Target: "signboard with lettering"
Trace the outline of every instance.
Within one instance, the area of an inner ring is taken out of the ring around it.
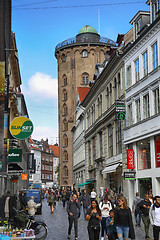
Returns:
[[[14,162],[22,162],[22,149],[9,149],[8,158],[8,162],[11,162],[9,163]]]
[[[126,115],[125,102],[124,100],[117,100],[115,101],[116,113],[116,119],[119,120],[125,120],[126,119]]]
[[[124,180],[135,180],[135,172],[124,172]]]
[[[134,150],[132,149],[127,149],[127,169],[134,169],[135,168],[134,163]]]
[[[160,136],[156,136],[155,139],[155,153],[156,163],[156,167],[160,167]]]
[[[14,118],[10,125],[10,132],[14,138],[20,139],[22,140],[27,138],[30,137],[33,131],[33,125],[31,121],[26,117],[21,116],[21,117]]]

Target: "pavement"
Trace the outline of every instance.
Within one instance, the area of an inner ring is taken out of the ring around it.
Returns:
[[[50,208],[47,203],[46,198],[43,202],[42,215],[36,215],[36,218],[39,219],[43,220],[47,225],[48,227],[48,235],[46,239],[47,240],[67,240],[68,224],[68,216],[66,210],[67,209],[63,209],[62,203],[57,203],[56,210],[55,208],[53,214],[50,213]],[[84,220],[83,212],[82,212],[80,220],[78,223],[78,233],[79,231],[78,238],[80,240],[88,240],[87,223],[88,222]],[[144,231],[144,227],[142,222],[142,226],[140,228],[135,226],[136,240],[142,240],[146,239],[143,237],[145,236]],[[74,228],[72,229],[71,240],[74,240]],[[152,227],[150,227],[150,236],[151,240],[153,240],[152,233]]]

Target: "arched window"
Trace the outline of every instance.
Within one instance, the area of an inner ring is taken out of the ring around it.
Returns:
[[[118,74],[118,97],[122,96],[121,95],[121,76],[119,72]]]
[[[66,166],[64,166],[64,176],[67,177],[68,177],[68,167]]]
[[[83,58],[87,58],[88,57],[88,53],[87,50],[83,50],[82,55]]]
[[[66,134],[63,136],[63,145],[64,147],[68,147],[68,138]]]
[[[63,93],[63,100],[65,100],[65,102],[68,98],[67,92],[64,88]]]
[[[68,186],[68,182],[66,181],[64,181],[64,185],[67,186]]]
[[[62,62],[66,62],[66,55],[64,54],[62,54]]]
[[[68,108],[66,104],[63,104],[63,115],[67,115],[68,113]]]
[[[63,86],[67,86],[67,77],[64,73],[63,78]]]
[[[89,74],[87,73],[83,73],[82,76],[82,84],[84,85],[88,85],[89,83]]]
[[[63,122],[63,130],[66,131],[68,130],[68,123],[66,119],[64,119]]]
[[[63,153],[63,157],[64,161],[68,161],[68,152],[65,150]]]
[[[112,105],[112,84],[110,82],[110,105]]]
[[[114,90],[115,97],[115,100],[117,100],[117,79],[115,77],[114,82],[114,88],[115,92]]]

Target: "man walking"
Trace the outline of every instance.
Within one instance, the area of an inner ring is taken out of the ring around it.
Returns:
[[[143,200],[139,203],[136,205],[139,207],[142,214],[142,220],[144,224],[145,232],[145,236],[146,240],[149,240],[150,239],[149,234],[149,227],[150,223],[149,214],[149,210],[151,206],[151,203],[149,199],[149,195],[147,194],[145,194],[145,199]]]
[[[133,201],[132,208],[132,212],[134,212],[135,219],[136,223],[136,226],[140,227],[141,225],[141,216],[142,218],[140,208],[137,206],[142,200],[140,197],[138,192],[136,192],[136,195]]]
[[[78,238],[78,213],[77,208],[78,210],[79,206],[77,202],[77,195],[75,194],[73,194],[71,202],[70,200],[67,207],[68,217],[69,222],[68,235],[68,239],[72,238],[71,237],[71,233],[73,222],[74,222],[75,238],[75,240],[79,239]]]
[[[159,240],[160,226],[160,196],[157,196],[153,199],[155,199],[155,203],[151,206],[149,213],[150,220],[151,224],[153,227],[153,232],[154,240]]]
[[[84,217],[85,221],[86,219],[86,214],[89,207],[91,203],[91,201],[89,195],[88,195],[86,190],[84,190],[84,193],[82,199],[83,203]]]

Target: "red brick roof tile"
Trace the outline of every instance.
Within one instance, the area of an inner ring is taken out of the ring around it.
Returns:
[[[90,87],[79,87],[77,88],[80,100],[82,102],[88,93],[90,89]]]
[[[58,144],[54,144],[56,145],[49,145],[49,146],[53,152],[54,156],[58,158],[59,158],[59,148]]]

